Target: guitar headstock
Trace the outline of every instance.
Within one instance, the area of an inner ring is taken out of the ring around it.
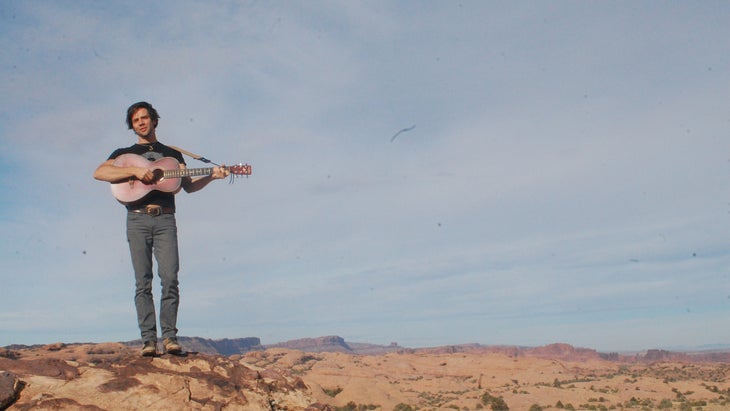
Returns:
[[[229,171],[230,171],[231,175],[242,176],[240,175],[245,175],[247,176],[252,174],[252,168],[250,165],[246,164],[240,164],[239,162],[239,164],[231,166],[228,167]]]

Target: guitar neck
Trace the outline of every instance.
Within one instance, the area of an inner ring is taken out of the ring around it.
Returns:
[[[164,170],[163,178],[180,178],[184,177],[207,176],[212,175],[214,168],[189,168],[181,169],[177,169],[169,170]]]

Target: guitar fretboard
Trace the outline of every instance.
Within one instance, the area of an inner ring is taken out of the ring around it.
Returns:
[[[198,176],[202,176],[211,175],[213,171],[213,168],[187,168],[183,169],[165,170],[164,173],[164,178],[177,178]]]

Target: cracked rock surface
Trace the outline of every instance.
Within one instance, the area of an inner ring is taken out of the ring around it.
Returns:
[[[301,379],[284,370],[263,368],[245,363],[241,358],[193,353],[183,357],[169,356],[142,358],[138,351],[118,343],[65,345],[60,343],[16,351],[6,350],[0,358],[0,409],[19,410],[137,410],[146,409],[169,410],[304,410],[327,409],[314,403],[308,389]]]

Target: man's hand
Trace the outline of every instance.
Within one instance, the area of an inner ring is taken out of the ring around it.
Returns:
[[[144,168],[139,167],[135,169],[134,174],[136,178],[146,184],[150,184],[150,183],[154,182],[154,175],[152,170]]]
[[[227,177],[230,175],[230,171],[225,167],[225,164],[222,165],[218,167],[214,167],[211,176],[214,179],[222,179]]]
[[[211,182],[217,179],[222,179],[227,177],[230,175],[230,171],[225,167],[225,163],[223,165],[212,168],[212,172],[210,175],[194,179],[192,179],[189,177],[183,179],[182,186],[185,191],[189,193],[195,192],[200,190],[206,186]]]

